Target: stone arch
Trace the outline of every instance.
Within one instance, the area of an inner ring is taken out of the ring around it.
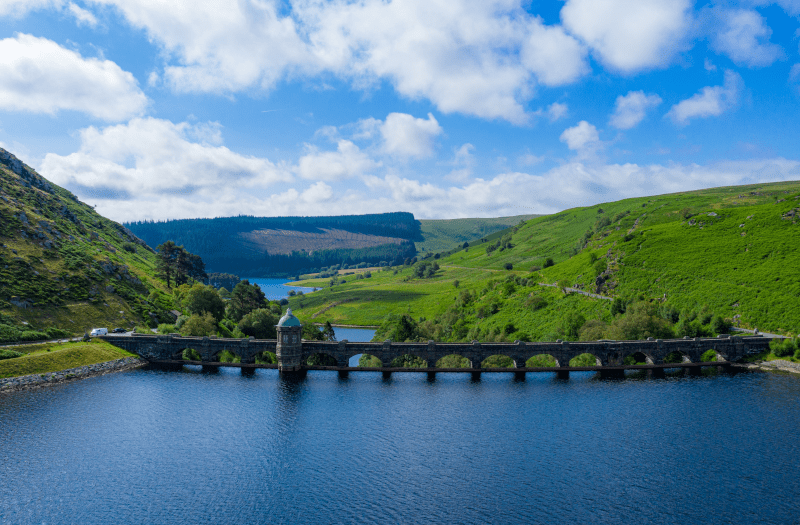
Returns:
[[[394,359],[387,365],[392,368],[427,368],[430,364],[424,359],[416,354],[408,353],[407,353],[394,357]]]
[[[324,352],[317,352],[303,357],[302,361],[305,365],[310,366],[339,366],[338,360],[332,355],[328,353]]]
[[[662,361],[665,364],[673,364],[690,363],[692,362],[690,358],[686,353],[679,350],[674,350],[665,355]]]
[[[623,358],[622,363],[624,365],[651,365],[655,363],[653,358],[649,355],[641,351],[636,351],[628,354]]]
[[[461,354],[453,353],[444,356],[436,361],[434,365],[437,368],[471,368],[472,364],[470,360],[462,355]]]
[[[170,357],[175,360],[192,361],[202,361],[202,357],[199,352],[195,349],[187,345],[187,346],[179,350]]]
[[[546,353],[539,353],[532,356],[525,362],[525,366],[531,368],[552,367],[556,367],[560,366],[558,361],[553,355]]]
[[[481,363],[480,368],[515,368],[516,364],[513,358],[507,355],[503,354],[496,354],[486,357]]]
[[[278,364],[276,353],[268,350],[264,350],[264,351],[256,353],[254,356],[254,362],[257,364]]]
[[[568,366],[573,367],[598,366],[596,367],[602,366],[601,360],[595,355],[591,353],[582,353],[571,358],[568,363]]]
[[[212,354],[212,361],[224,363],[241,363],[241,357],[235,348],[225,347],[216,352]]]
[[[356,366],[361,367],[368,367],[372,368],[375,367],[379,368],[384,366],[384,365],[381,359],[371,354],[363,353],[359,354],[352,355],[348,360],[348,362],[355,357],[358,357],[358,361]]]

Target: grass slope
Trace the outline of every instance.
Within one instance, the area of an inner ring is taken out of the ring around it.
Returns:
[[[81,333],[93,326],[132,326],[136,323],[149,320],[150,312],[163,316],[163,310],[148,301],[150,291],[164,287],[164,283],[154,277],[155,256],[151,249],[124,227],[101,216],[66,190],[51,183],[4,150],[0,149],[0,315],[0,320],[35,330],[55,326],[73,333]]]
[[[566,312],[583,312],[585,318],[609,319],[611,303],[576,295],[565,296],[555,289],[536,286],[534,282],[562,282],[590,292],[627,299],[640,298],[677,310],[707,308],[746,327],[793,334],[800,330],[800,311],[796,307],[800,294],[800,226],[796,219],[800,206],[800,182],[790,182],[721,188],[625,200],[569,210],[557,214],[531,219],[521,226],[491,236],[500,238],[477,244],[436,261],[442,268],[430,279],[415,278],[413,267],[396,272],[374,272],[369,279],[350,280],[331,288],[327,280],[308,281],[305,285],[327,287],[319,292],[290,300],[291,306],[300,319],[348,324],[377,325],[389,314],[407,313],[418,319],[444,315],[459,299],[461,292],[467,290],[476,298],[472,300],[473,324],[482,335],[507,331],[506,324],[514,324],[509,336],[521,331],[534,340],[548,335],[564,318]],[[540,270],[547,258],[552,258],[556,264]],[[507,286],[509,275],[517,281]]]
[[[436,220],[420,220],[423,241],[414,243],[419,253],[448,251],[461,245],[465,242],[471,242],[520,223],[539,216],[540,215],[521,215],[515,216],[492,218],[471,218]]]
[[[0,379],[10,377],[34,374],[42,374],[129,357],[134,355],[101,340],[94,340],[90,342],[77,342],[58,344],[29,345],[13,347],[13,350],[22,352],[26,355],[16,358],[0,360]]]

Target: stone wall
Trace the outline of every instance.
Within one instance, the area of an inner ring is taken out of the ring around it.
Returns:
[[[761,337],[740,337],[722,336],[715,338],[634,341],[481,343],[476,341],[469,343],[438,343],[431,341],[424,343],[360,342],[341,341],[337,342],[302,341],[302,363],[312,354],[328,354],[336,360],[337,366],[346,367],[351,357],[361,354],[376,356],[387,367],[394,358],[409,354],[427,361],[431,367],[444,356],[456,354],[469,359],[475,369],[486,359],[494,355],[510,356],[517,368],[524,368],[527,360],[535,355],[548,354],[555,358],[559,366],[567,366],[571,359],[585,353],[594,355],[598,366],[618,366],[623,364],[625,357],[641,352],[649,364],[663,364],[666,356],[673,352],[682,353],[684,361],[699,362],[702,354],[710,349],[716,350],[720,360],[732,362],[751,354],[759,353],[767,348],[769,340]],[[228,339],[209,337],[184,337],[177,335],[152,335],[122,336],[106,335],[102,339],[151,361],[179,359],[183,349],[190,348],[196,350],[205,362],[215,362],[219,353],[225,350],[240,356],[242,363],[253,363],[257,354],[264,351],[276,352],[276,340]]]

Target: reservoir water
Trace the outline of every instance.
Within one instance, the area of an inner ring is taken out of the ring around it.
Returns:
[[[313,288],[295,286],[284,284],[290,281],[284,278],[282,279],[274,278],[242,278],[247,280],[252,284],[257,284],[265,294],[267,299],[271,301],[278,300],[288,297],[288,293],[292,290],[299,292],[308,293],[313,292]]]
[[[797,524],[800,517],[800,378],[757,373],[652,379],[598,380],[593,373],[574,373],[565,382],[548,373],[529,373],[522,382],[510,374],[439,374],[397,373],[385,380],[380,373],[362,372],[343,377],[331,372],[310,372],[302,379],[281,377],[275,370],[257,370],[252,376],[225,367],[215,374],[185,367],[182,371],[139,370],[92,378],[42,390],[0,396],[0,524],[255,524],[401,523],[470,524],[497,523]]]

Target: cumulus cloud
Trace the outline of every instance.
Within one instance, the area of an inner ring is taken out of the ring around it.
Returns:
[[[379,162],[373,161],[352,142],[348,140],[338,140],[337,151],[319,151],[315,146],[307,146],[309,152],[300,159],[296,171],[303,178],[313,180],[324,180],[328,181],[341,180],[364,174],[375,168],[381,166]]]
[[[404,157],[423,158],[432,156],[434,152],[434,141],[443,131],[437,120],[429,112],[428,119],[415,118],[411,115],[403,113],[390,113],[380,127],[380,131],[383,141],[383,151],[389,154]]]
[[[23,16],[29,12],[40,9],[51,8],[60,8],[63,4],[63,0],[2,0],[0,3],[0,16],[8,16],[19,17]]]
[[[580,153],[587,153],[597,149],[601,145],[598,132],[595,126],[584,120],[579,122],[576,126],[567,129],[561,134],[560,139],[563,142],[571,149]]]
[[[114,62],[92,58],[85,58],[76,52],[62,47],[50,40],[25,34],[19,34],[14,37],[0,40],[0,108],[5,110],[52,114],[62,110],[73,110],[82,112],[107,121],[123,120],[142,113],[147,105],[147,99],[140,89],[132,74],[123,70]]]
[[[687,0],[568,0],[560,12],[565,28],[588,44],[603,63],[617,70],[628,73],[644,69],[666,67],[673,59],[675,54],[687,47],[686,37],[691,25],[691,3]]]
[[[443,113],[459,112],[489,119],[502,119],[520,124],[529,120],[524,104],[533,97],[537,85],[555,86],[573,82],[589,71],[586,47],[558,25],[545,25],[539,17],[529,14],[519,2],[506,0],[431,0],[336,2],[297,1],[225,2],[202,0],[191,4],[142,0],[94,0],[98,3],[114,5],[132,25],[144,29],[152,40],[164,48],[168,61],[162,76],[166,84],[178,91],[229,93],[255,89],[268,90],[284,79],[309,78],[314,81],[327,72],[351,82],[357,89],[370,89],[386,79],[402,97],[430,100]]]
[[[138,217],[153,217],[152,202],[179,196],[188,202],[195,203],[213,200],[237,188],[262,187],[293,179],[286,169],[275,165],[266,159],[240,155],[223,146],[216,146],[191,139],[208,133],[206,125],[193,126],[187,123],[176,124],[166,120],[150,118],[136,118],[127,123],[99,129],[91,126],[80,131],[81,146],[77,152],[64,156],[50,153],[45,156],[40,168],[42,174],[57,184],[67,187],[83,198],[100,199],[104,205],[97,208],[101,213],[116,219],[130,219],[137,216],[132,212],[130,216],[119,217],[127,205],[136,204],[143,206]],[[174,215],[179,209],[161,210]]]
[[[531,22],[529,35],[523,45],[521,52],[521,61],[527,68],[535,74],[540,83],[549,86],[556,86],[574,82],[579,78],[589,72],[589,67],[586,61],[587,49],[574,38],[566,33],[561,26],[545,26],[538,17]]]
[[[610,119],[610,124],[619,129],[630,129],[636,126],[645,118],[647,110],[657,106],[663,101],[657,94],[646,94],[642,91],[631,91],[626,95],[617,97],[615,105],[615,110]]]
[[[554,122],[566,116],[568,112],[568,105],[565,103],[561,103],[555,102],[547,107],[547,114],[550,122]]]
[[[769,41],[772,31],[766,23],[766,19],[755,10],[745,9],[729,9],[717,7],[707,11],[712,48],[716,51],[730,57],[735,63],[752,67],[761,67],[770,65],[784,56],[783,48]]]
[[[74,3],[70,2],[68,6],[68,10],[75,18],[79,26],[80,25],[86,25],[90,27],[94,27],[97,26],[98,22],[97,18],[90,12],[80,7]]]
[[[722,113],[735,106],[740,92],[743,86],[743,81],[738,74],[729,70],[725,70],[723,86],[706,86],[693,96],[674,105],[666,115],[679,125],[686,125],[691,118],[704,118],[721,115]]]

